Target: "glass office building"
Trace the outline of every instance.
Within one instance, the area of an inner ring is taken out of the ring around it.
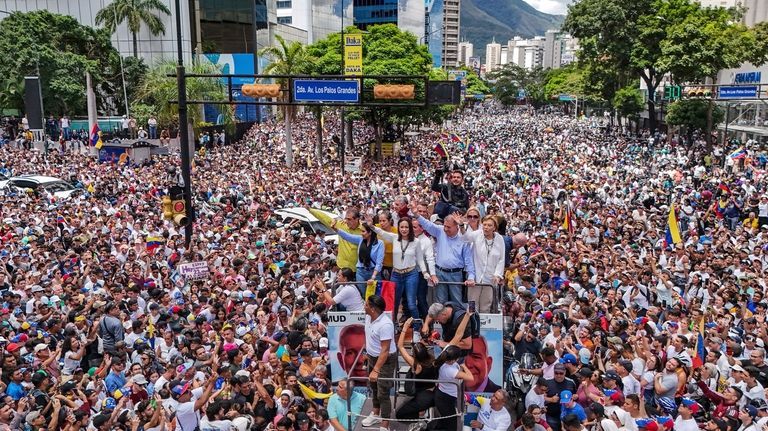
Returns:
[[[199,17],[197,17],[199,32],[193,33],[193,44],[203,53],[238,53],[255,52],[255,43],[259,49],[269,45],[269,34],[265,31],[268,27],[267,0],[199,0]],[[255,14],[259,32],[258,36],[254,42],[253,28],[254,16]]]
[[[422,44],[423,42],[425,27],[425,5],[424,0],[354,0],[354,25],[362,30],[366,30],[369,26],[374,25],[391,23],[397,25],[401,30],[413,33]]]

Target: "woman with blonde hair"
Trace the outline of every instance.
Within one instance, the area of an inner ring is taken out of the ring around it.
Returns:
[[[505,243],[503,237],[497,232],[498,223],[495,217],[487,216],[483,218],[481,228],[472,232],[468,232],[462,236],[464,241],[473,244],[473,255],[475,267],[475,279],[476,285],[468,288],[468,301],[475,301],[479,313],[491,313],[491,306],[494,299],[494,289],[500,284],[504,277],[504,271]]]

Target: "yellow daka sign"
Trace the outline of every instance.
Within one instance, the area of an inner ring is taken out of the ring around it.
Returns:
[[[363,34],[346,34],[344,37],[344,75],[362,75],[363,52],[362,45]]]

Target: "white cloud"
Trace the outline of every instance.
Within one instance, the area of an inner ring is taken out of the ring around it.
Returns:
[[[567,4],[571,2],[571,0],[524,0],[539,11],[551,14],[555,14],[564,15],[567,13]]]

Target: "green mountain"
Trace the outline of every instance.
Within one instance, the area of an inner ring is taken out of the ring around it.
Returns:
[[[480,57],[484,64],[486,46],[494,37],[498,43],[504,44],[516,35],[525,38],[544,35],[548,29],[559,29],[565,17],[561,15],[550,15],[537,10],[523,0],[461,0],[461,39],[474,43],[474,57]]]

